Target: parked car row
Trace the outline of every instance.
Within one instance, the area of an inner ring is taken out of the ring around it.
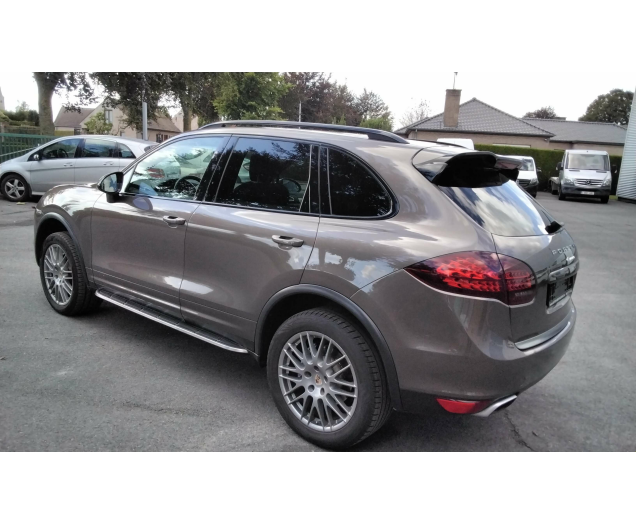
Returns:
[[[55,312],[73,317],[98,307],[102,300],[229,351],[248,354],[267,369],[269,388],[282,418],[302,437],[325,448],[346,448],[376,433],[393,410],[431,411],[487,416],[510,405],[519,394],[543,378],[562,359],[573,333],[577,313],[571,298],[579,266],[577,248],[565,228],[524,190],[533,188],[536,175],[533,159],[505,157],[432,142],[408,140],[387,132],[362,128],[302,123],[241,121],[217,123],[173,138],[132,160],[116,155],[105,157],[124,164],[93,185],[64,184],[47,191],[36,206],[34,246],[44,295]],[[71,148],[63,144],[54,147],[63,154],[52,162],[79,161],[91,137],[83,137]],[[13,165],[47,162],[48,145]],[[44,190],[25,168],[23,180],[37,191]]]

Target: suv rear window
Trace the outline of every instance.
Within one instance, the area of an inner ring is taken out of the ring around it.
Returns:
[[[457,162],[454,166],[448,165],[444,171],[443,181],[437,187],[478,224],[491,233],[503,236],[526,236],[547,235],[546,227],[555,220],[532,197],[498,169],[486,167],[477,161],[473,165],[471,159],[464,162]],[[415,164],[416,169],[428,178],[432,178],[429,166]],[[445,158],[446,163],[451,159]],[[438,168],[442,165],[437,163]]]

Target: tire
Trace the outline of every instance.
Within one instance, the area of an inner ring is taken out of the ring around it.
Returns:
[[[367,438],[385,423],[391,411],[391,405],[383,367],[376,352],[352,321],[328,309],[317,308],[298,313],[286,320],[277,330],[270,344],[267,362],[267,369],[269,386],[276,405],[282,417],[295,432],[308,441],[327,449],[342,449],[350,447]],[[354,392],[355,397],[334,392]],[[313,341],[313,351],[309,350],[309,338]],[[297,344],[299,351],[292,350]],[[308,412],[303,411],[309,406]]]
[[[604,196],[600,198],[600,202],[606,204],[609,202],[609,196]]]
[[[555,190],[554,185],[551,181],[550,186],[550,190],[552,195],[557,195],[558,193],[558,189],[556,189]]]
[[[565,195],[562,191],[562,188],[560,183],[558,190],[558,200],[562,201],[566,200],[566,196]]]
[[[24,178],[17,174],[11,173],[4,176],[0,185],[0,191],[5,198],[11,202],[23,202],[29,199],[31,195],[31,188]]]
[[[42,247],[40,259],[40,276],[44,293],[49,303],[57,313],[68,316],[77,316],[97,309],[102,302],[88,286],[86,281],[84,268],[77,248],[68,234],[59,232],[49,235],[45,240]],[[58,282],[65,282],[57,287],[54,282],[56,277]]]

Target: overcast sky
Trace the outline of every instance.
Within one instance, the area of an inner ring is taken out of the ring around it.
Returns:
[[[551,105],[559,115],[572,120],[578,119],[597,96],[615,88],[635,91],[636,79],[632,72],[605,71],[601,74],[573,71],[566,73],[540,73],[528,71],[465,72],[459,71],[455,87],[462,90],[461,101],[465,102],[473,97],[520,118],[528,111]],[[333,72],[331,77],[339,82],[346,82],[352,91],[359,93],[365,88],[379,94],[389,106],[395,118],[396,128],[405,111],[421,99],[428,100],[432,115],[443,111],[445,90],[453,85],[453,71],[444,72]],[[26,101],[31,108],[37,109],[37,88],[31,72],[7,73],[0,71],[0,88],[4,96],[6,109],[13,110],[19,101]],[[64,102],[63,97],[54,94],[53,109],[55,116]]]

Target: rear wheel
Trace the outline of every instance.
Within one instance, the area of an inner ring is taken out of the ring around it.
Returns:
[[[563,185],[559,184],[558,191],[558,199],[562,201],[566,200],[566,197],[562,190],[562,186]]]
[[[46,297],[51,306],[60,314],[70,316],[76,316],[96,309],[101,303],[101,299],[97,298],[86,282],[84,270],[77,248],[68,234],[59,232],[49,235],[44,242],[40,258],[40,273],[42,286]]]
[[[349,447],[363,440],[381,427],[390,414],[390,402],[387,385],[379,357],[352,322],[327,309],[313,309],[296,314],[283,323],[274,335],[270,346],[267,365],[269,386],[279,412],[292,429],[305,439],[324,448],[339,449]]]
[[[19,202],[28,200],[31,194],[30,186],[23,177],[17,174],[8,174],[3,178],[0,186],[0,190],[6,199],[12,202]]]
[[[558,189],[556,189],[554,183],[550,182],[550,190],[552,195],[554,195],[558,194]]]

